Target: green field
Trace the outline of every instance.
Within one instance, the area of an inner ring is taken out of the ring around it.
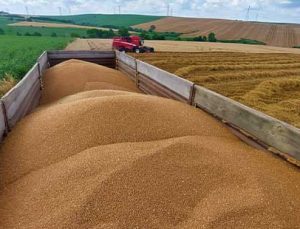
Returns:
[[[46,50],[62,49],[73,39],[69,38],[63,38],[41,37],[28,37],[22,36],[22,37],[6,35],[0,35],[0,94],[2,95],[15,83],[23,77],[26,73],[34,64],[43,51]]]
[[[16,82],[22,78],[29,69],[35,62],[37,58],[44,50],[57,49],[62,49],[75,37],[107,38],[105,32],[102,31],[102,35],[91,36],[91,33],[87,33],[88,29],[72,28],[62,28],[34,27],[30,26],[26,27],[16,26],[8,26],[10,24],[25,20],[24,17],[17,15],[11,15],[7,16],[0,16],[0,94],[4,92]],[[108,27],[127,27],[156,20],[163,18],[158,16],[130,15],[115,15],[93,14],[87,14],[85,15],[63,16],[32,17],[30,20],[37,21],[51,22],[60,23],[60,22],[73,24]],[[184,40],[179,33],[158,33],[154,31],[137,31],[139,35],[147,40],[165,40]],[[115,35],[113,32],[110,36],[111,37]],[[250,42],[248,40],[242,42]],[[2,87],[4,84],[4,90]]]
[[[85,35],[87,30],[77,29],[44,28],[24,27],[12,27],[7,25],[11,23],[17,22],[18,18],[16,17],[0,17],[0,93],[1,97],[5,93],[20,80],[33,65],[38,57],[44,50],[59,49],[63,49],[72,39],[70,34],[75,33]],[[24,36],[26,34],[34,34],[35,32],[40,34],[42,36]],[[58,37],[50,37],[54,32]],[[1,36],[1,30],[5,34]],[[17,36],[17,34],[22,35],[22,36]]]
[[[40,26],[42,27],[26,26],[10,26],[8,25],[19,22],[25,20],[25,18],[14,15],[9,16],[0,16],[0,29],[2,28],[6,35],[17,35],[26,36],[31,35],[36,36],[35,34],[42,36],[53,36],[54,33],[56,37],[70,37],[93,38],[111,38],[119,34],[116,33],[111,35],[111,33],[107,34],[106,35],[104,30],[102,36],[90,36],[89,29],[73,28],[55,28]],[[101,26],[119,29],[124,25],[133,24],[147,20],[145,18],[149,20],[155,18],[157,19],[162,17],[151,16],[131,15],[114,15],[116,18],[116,20],[107,20],[113,15],[78,15],[76,16],[57,16],[37,17],[33,17],[29,20],[37,22],[63,23],[68,24],[74,24],[83,25],[96,26],[95,20],[89,19],[92,20],[88,23],[77,21],[66,20],[66,18],[80,18],[83,16],[96,17],[99,21],[102,17],[106,20],[101,21],[103,24],[114,21],[114,25],[98,25]],[[169,40],[176,40],[181,35],[178,33],[161,33],[138,30],[134,32],[147,40],[160,40],[164,39]],[[85,19],[88,21],[88,17]],[[128,30],[131,30],[128,26]]]
[[[67,21],[70,23],[78,24],[82,25],[103,26],[109,26],[107,25],[120,27],[122,26],[127,27],[143,23],[145,23],[149,22],[163,18],[163,16],[158,16],[136,15],[129,15],[121,14],[123,15],[107,14],[83,14],[85,15],[57,16],[45,16],[45,17],[50,19]]]
[[[63,49],[71,39],[69,38],[61,38],[39,37],[24,37],[10,36],[4,35],[6,36],[0,36],[0,78],[3,78],[4,75],[7,74],[13,75],[16,79],[21,79],[24,75],[29,69],[36,61],[39,56],[44,50],[59,49]]]
[[[16,82],[20,80],[33,65],[38,57],[44,50],[59,49],[64,49],[68,42],[74,39],[70,37],[86,37],[88,29],[70,28],[62,28],[34,27],[30,26],[26,27],[12,26],[8,26],[10,24],[26,20],[22,16],[14,15],[10,15],[8,16],[0,16],[0,95],[2,95],[10,89]],[[50,22],[64,22],[63,20],[75,20],[71,22],[67,23],[79,24],[120,26],[128,26],[150,21],[161,18],[162,17],[133,15],[80,15],[76,16],[49,17],[51,18]],[[38,21],[49,21],[48,19],[36,17],[31,20]]]
[[[30,27],[12,26],[8,26],[8,24],[10,24],[18,22],[17,18],[1,17],[0,15],[0,27],[4,30],[6,35],[17,35],[18,33],[22,35],[27,34],[25,33],[33,34],[36,32],[41,34],[43,36],[51,36],[54,32],[57,36],[62,37],[71,37],[72,34],[76,34],[81,37],[87,36],[86,35],[86,29],[70,28],[59,28],[39,27]]]

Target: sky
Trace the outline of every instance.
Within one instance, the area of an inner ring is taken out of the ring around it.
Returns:
[[[75,14],[96,13],[111,14],[119,12],[118,7],[119,5],[122,14],[162,15],[165,16],[168,14],[168,4],[169,6],[169,14],[176,16],[188,17],[211,18],[219,18],[239,20],[253,20],[273,22],[281,22],[300,23],[300,0],[127,0],[125,1],[117,0],[33,0],[0,0],[0,11],[6,11],[13,13],[26,14],[27,9],[30,15],[66,15]]]

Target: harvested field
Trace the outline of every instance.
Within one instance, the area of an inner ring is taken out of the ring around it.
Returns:
[[[23,22],[12,23],[14,24],[9,24],[9,26],[14,26],[31,27],[42,27],[59,28],[72,28],[89,29],[93,29],[110,30],[107,28],[91,26],[85,26],[72,24],[60,23],[51,23],[41,22],[37,22],[21,21]]]
[[[290,54],[256,54],[211,52],[209,53],[169,53],[139,54],[137,57],[142,60],[163,69],[176,74],[197,84],[203,86],[265,113],[300,128],[300,55]]]
[[[114,70],[78,61],[71,60],[47,70],[44,97],[50,99],[19,123],[2,144],[0,154],[0,225],[4,228],[193,228],[206,228],[296,228],[300,223],[300,177],[299,170],[271,154],[253,149],[236,138],[220,123],[202,111],[175,101],[133,92],[130,81],[123,75],[123,81],[119,80],[121,74]],[[97,83],[111,84],[104,89],[101,85],[100,90],[85,91],[83,85],[95,81],[90,75],[98,76]],[[126,90],[108,90],[111,85],[126,88]],[[46,89],[56,84],[56,91]],[[77,78],[77,73],[83,78],[83,82]]]
[[[150,41],[146,40],[144,45],[154,47],[157,52],[212,52],[232,52],[255,53],[291,53],[300,54],[300,49],[290,48],[275,47],[271,46],[253,45],[239,44],[219,43],[201,42],[177,41]],[[66,50],[89,50],[110,51],[112,48],[112,39],[77,39],[67,46]]]
[[[300,44],[300,24],[283,24],[256,22],[235,21],[231,20],[217,19],[193,18],[169,17],[154,21],[134,26],[134,27],[148,30],[151,25],[155,25],[158,32],[174,32],[183,33],[183,36],[189,37],[193,37],[201,35],[207,35],[212,32],[216,34],[218,39],[231,40],[238,40],[243,38],[261,41],[271,46],[292,47]]]

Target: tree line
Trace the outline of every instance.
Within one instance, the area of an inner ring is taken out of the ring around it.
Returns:
[[[180,34],[176,33],[172,33],[166,32],[168,33],[162,33],[156,32],[153,30],[149,30],[147,31],[143,30],[133,31],[128,28],[124,27],[119,27],[118,29],[114,29],[114,30],[111,28],[108,30],[95,29],[91,29],[87,30],[87,37],[90,38],[112,38],[116,36],[129,36],[133,34],[136,34],[142,37],[146,40],[169,40],[173,39],[174,40],[180,36]]]
[[[193,41],[205,42],[209,41],[207,42],[216,42],[218,41],[216,37],[216,34],[212,32],[213,33],[209,33],[208,37],[206,36],[200,36],[193,38]]]

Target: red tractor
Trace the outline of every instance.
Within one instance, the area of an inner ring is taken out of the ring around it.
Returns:
[[[150,47],[144,46],[144,41],[138,36],[130,36],[128,37],[116,37],[113,39],[113,43],[112,45],[113,49],[120,50],[118,51],[125,52],[133,52],[137,53],[154,52],[154,48]]]

